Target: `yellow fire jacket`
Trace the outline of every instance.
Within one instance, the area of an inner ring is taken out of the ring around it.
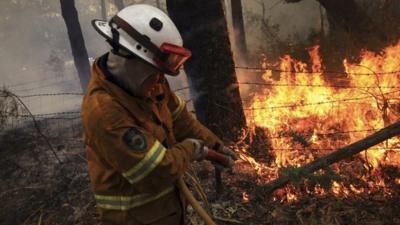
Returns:
[[[204,140],[209,147],[222,144],[221,140],[193,117],[186,108],[185,102],[171,91],[167,81],[158,84],[156,101],[135,97],[115,84],[106,68],[107,53],[95,61],[92,68],[91,79],[82,104],[82,114],[85,142],[87,150],[88,166],[92,189],[94,193],[101,219],[104,224],[179,224],[181,220],[182,209],[179,190],[175,187],[176,180],[184,174],[188,167],[193,153],[193,145],[185,138],[196,138]]]

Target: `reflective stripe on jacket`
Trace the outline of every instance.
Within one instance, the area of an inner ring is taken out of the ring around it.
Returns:
[[[188,167],[193,153],[193,145],[185,138],[196,138],[204,140],[209,147],[221,142],[214,134],[201,124],[188,112],[185,102],[171,91],[167,80],[157,85],[157,100],[153,101],[133,96],[115,84],[105,68],[107,54],[95,61],[92,68],[91,79],[82,104],[82,115],[84,130],[85,143],[87,147],[88,166],[92,189],[103,221],[111,221],[110,224],[139,224],[132,221],[138,221],[144,224],[149,224],[172,213],[180,208],[179,195],[174,187],[175,181],[184,174]]]
[[[132,196],[113,196],[99,195],[95,195],[96,203],[97,201],[97,206],[104,209],[119,210],[128,210],[145,204],[160,198],[168,194],[174,190],[174,186],[170,186],[172,187],[167,188],[163,191],[155,195],[153,194],[140,194]]]

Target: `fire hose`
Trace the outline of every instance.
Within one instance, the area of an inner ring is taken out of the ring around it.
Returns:
[[[195,210],[198,214],[204,221],[206,225],[217,225],[213,220],[210,215],[209,215],[195,198],[187,186],[183,179],[184,178],[180,178],[178,182],[178,185],[183,194],[189,203]],[[228,157],[223,154],[219,153],[214,150],[209,149],[206,158],[206,160],[219,164],[225,167],[229,167],[232,166],[233,161]]]

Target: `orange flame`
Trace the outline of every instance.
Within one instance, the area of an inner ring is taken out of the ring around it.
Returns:
[[[343,62],[346,72],[344,76],[325,72],[319,52],[319,45],[309,48],[311,71],[308,64],[294,59],[287,54],[280,59],[279,67],[281,71],[277,79],[272,70],[267,70],[262,77],[267,84],[266,88],[254,96],[245,113],[249,127],[260,127],[266,129],[270,137],[271,149],[264,149],[274,154],[276,168],[291,166],[299,166],[311,161],[320,156],[365,137],[369,134],[400,119],[400,72],[386,73],[400,70],[400,42],[396,45],[387,47],[379,54],[367,51],[362,51],[360,63],[352,63],[345,59]],[[399,138],[394,138],[370,149],[360,155],[369,166],[376,169],[385,162],[387,152],[392,148],[399,145]],[[352,186],[344,186],[339,182],[334,182],[332,189],[333,193],[347,196],[351,193],[361,193],[365,189]],[[251,163],[260,172],[269,167],[246,155],[241,155],[242,159]],[[288,195],[288,199],[295,199],[295,197]],[[264,67],[269,64],[264,62]]]

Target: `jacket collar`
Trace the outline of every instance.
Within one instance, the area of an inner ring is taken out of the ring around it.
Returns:
[[[133,95],[128,91],[119,86],[116,82],[112,75],[107,69],[107,62],[108,52],[106,54],[98,58],[93,64],[91,81],[88,90],[89,94],[93,93],[93,92],[99,88],[104,90],[116,99],[116,101],[120,104],[125,108],[138,119],[144,122],[153,113],[160,119],[160,115],[154,102],[149,99],[147,99]],[[157,99],[161,102],[164,99],[163,94],[164,96],[162,85],[157,86],[157,92],[159,93],[160,99]]]

